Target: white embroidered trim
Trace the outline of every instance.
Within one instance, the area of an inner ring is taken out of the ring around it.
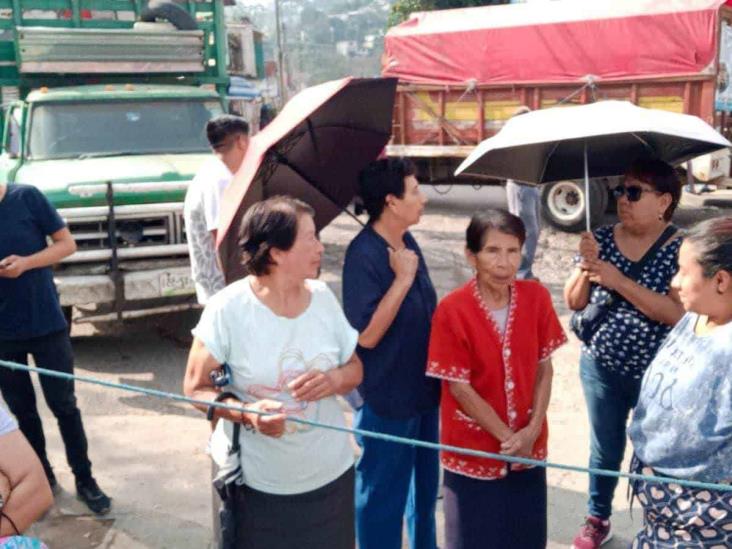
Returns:
[[[427,368],[426,375],[431,377],[443,379],[450,381],[469,383],[470,379],[470,370],[453,365],[447,366],[443,366],[437,361],[430,361]]]
[[[502,466],[487,466],[470,462],[457,456],[442,454],[441,461],[443,468],[454,473],[477,479],[486,480],[495,480],[507,477],[509,466],[512,471],[519,471],[532,469],[536,466],[530,466],[519,464],[506,464]],[[536,460],[545,460],[547,456],[546,450],[542,449],[532,454],[532,458]]]
[[[487,479],[492,480],[504,478],[508,472],[507,466],[493,466],[489,467],[484,465],[471,463],[463,459],[447,455],[443,455],[441,461],[444,468],[454,473],[477,479]]]
[[[564,333],[561,337],[551,339],[540,351],[539,363],[551,357],[552,354],[560,347],[569,341]]]
[[[506,397],[508,426],[514,431],[518,430],[518,416],[515,395],[515,387],[513,370],[510,358],[511,356],[511,337],[513,328],[515,313],[518,301],[515,282],[512,282],[510,287],[509,308],[505,331],[502,337],[498,327],[490,311],[486,305],[478,288],[477,278],[471,282],[474,297],[477,301],[484,313],[486,318],[501,342],[505,376],[504,381],[504,389]]]

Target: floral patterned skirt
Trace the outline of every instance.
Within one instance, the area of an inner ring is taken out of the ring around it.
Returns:
[[[684,487],[677,484],[661,484],[642,481],[632,481],[635,495],[643,507],[644,529],[636,535],[631,549],[727,549],[732,548],[732,491],[717,491]],[[635,459],[632,471],[646,475],[656,475],[652,468],[643,465]]]

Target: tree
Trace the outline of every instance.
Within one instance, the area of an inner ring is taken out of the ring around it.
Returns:
[[[510,0],[396,0],[392,6],[388,22],[391,27],[407,19],[410,13],[418,11],[429,11],[439,9],[461,8],[490,5],[507,4],[511,3]]]

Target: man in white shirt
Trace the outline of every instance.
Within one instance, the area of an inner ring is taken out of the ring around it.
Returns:
[[[249,125],[243,118],[232,115],[221,115],[209,121],[206,126],[207,137],[213,152],[214,156],[201,167],[189,186],[185,199],[184,214],[191,265],[192,277],[195,283],[198,302],[203,305],[216,293],[225,286],[225,280],[217,259],[215,244],[218,224],[221,195],[241,165],[249,144]]]

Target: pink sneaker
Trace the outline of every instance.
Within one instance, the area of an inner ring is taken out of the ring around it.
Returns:
[[[578,535],[574,539],[572,549],[596,549],[600,547],[610,540],[612,536],[610,521],[601,519],[597,517],[588,516]]]

